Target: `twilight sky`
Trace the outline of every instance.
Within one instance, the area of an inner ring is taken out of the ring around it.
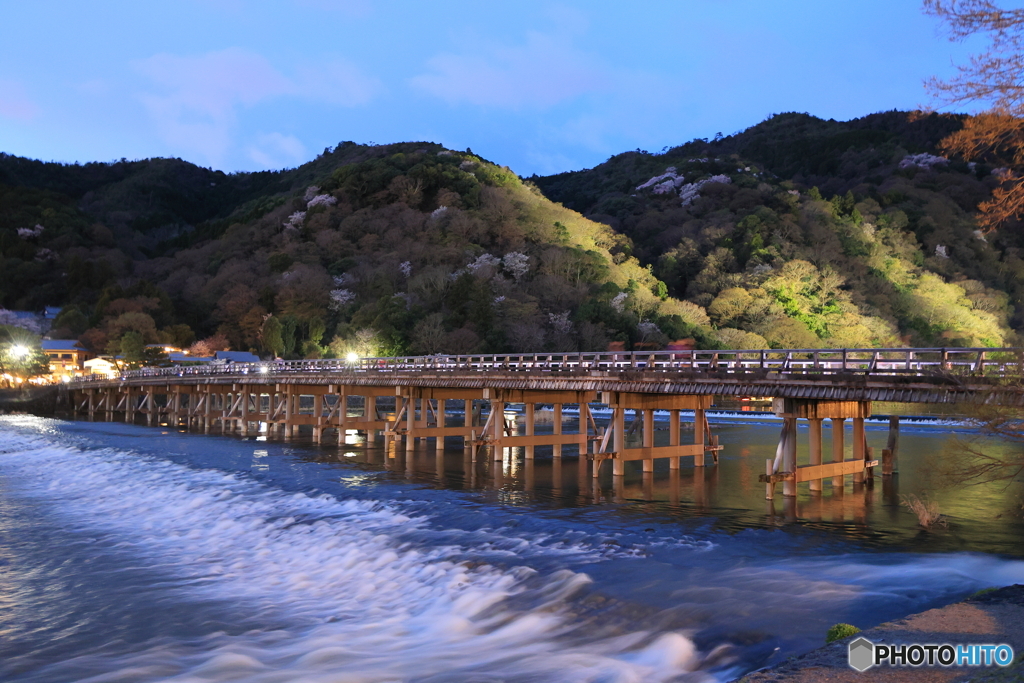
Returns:
[[[110,0],[103,2],[4,2],[0,38],[0,151],[51,161],[107,161],[121,158],[176,157],[226,171],[274,169],[299,165],[339,142],[431,141],[474,152],[526,176],[592,167],[615,153],[639,148],[655,151],[693,139],[737,132],[781,111],[803,111],[826,118],[846,119],[888,109],[908,109],[929,103],[921,82],[930,75],[946,76],[984,43],[950,44],[916,0],[684,0],[625,3],[620,0],[484,2],[401,0],[177,0],[173,3]]]

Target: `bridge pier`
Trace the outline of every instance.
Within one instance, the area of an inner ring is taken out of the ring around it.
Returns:
[[[821,401],[810,399],[777,399],[773,400],[773,412],[785,420],[775,461],[768,461],[766,474],[759,478],[766,483],[766,499],[773,499],[776,482],[783,482],[783,495],[788,498],[797,496],[797,483],[808,481],[811,492],[821,492],[823,479],[832,478],[833,491],[843,490],[845,474],[854,474],[854,485],[862,484],[877,462],[869,459],[870,451],[866,446],[864,420],[871,415],[871,401]],[[797,419],[807,419],[809,424],[809,465],[804,467],[797,466]],[[822,437],[821,422],[827,418],[832,420],[833,463],[822,464]],[[848,417],[853,420],[853,459],[846,462],[844,450],[844,422]]]
[[[613,460],[613,476],[622,476],[625,472],[625,462],[631,460],[645,460],[644,471],[653,471],[653,460],[665,456],[670,459],[670,469],[678,469],[680,457],[693,456],[695,467],[704,467],[705,450],[717,454],[718,447],[713,439],[710,445],[705,444],[707,433],[706,409],[711,405],[712,396],[674,395],[659,395],[624,392],[601,392],[601,402],[611,407],[613,412],[611,423],[602,436],[597,451],[592,455],[594,462],[593,477],[599,477],[601,463],[605,460]],[[643,431],[641,448],[626,448],[625,412],[628,408],[640,412]],[[654,410],[668,410],[670,415],[669,436],[669,446],[654,447],[653,414]],[[694,436],[692,444],[682,444],[680,437],[679,416],[681,410],[692,410],[694,414]]]

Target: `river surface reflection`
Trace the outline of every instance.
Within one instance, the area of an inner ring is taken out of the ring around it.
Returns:
[[[908,417],[902,422],[898,474],[892,477],[875,476],[871,482],[854,486],[852,474],[846,477],[844,486],[836,489],[826,480],[821,493],[811,493],[807,484],[799,484],[797,498],[784,498],[779,484],[773,500],[765,500],[765,486],[757,481],[767,459],[774,458],[782,422],[769,414],[751,413],[743,415],[712,413],[711,424],[724,447],[717,464],[694,469],[684,457],[681,470],[670,470],[667,459],[656,460],[654,472],[643,472],[640,461],[627,462],[625,477],[614,477],[607,463],[595,480],[591,463],[574,456],[554,458],[540,446],[536,459],[526,460],[521,448],[506,448],[497,461],[492,451],[482,449],[474,460],[460,448],[460,439],[449,439],[446,452],[437,455],[433,441],[421,440],[412,453],[406,453],[403,442],[387,444],[381,439],[368,443],[362,435],[350,431],[343,445],[316,445],[301,436],[289,442],[307,449],[302,457],[318,462],[345,462],[385,471],[423,485],[459,490],[479,490],[482,499],[502,504],[553,507],[609,505],[622,514],[642,513],[672,519],[702,517],[719,529],[730,530],[788,524],[828,530],[875,546],[978,551],[1024,556],[1021,519],[1024,485],[1003,483],[950,487],[938,466],[957,441],[976,437],[971,429]],[[913,496],[937,502],[949,526],[925,532],[906,506],[901,505],[901,496]],[[878,454],[886,444],[889,425],[882,419],[867,423],[867,442]],[[659,414],[656,424],[655,445],[668,444],[667,416]],[[798,465],[808,464],[806,425],[801,425],[798,438]],[[823,429],[823,453],[831,454],[831,430]],[[847,458],[851,458],[851,428],[847,423],[845,438]],[[993,453],[1013,446],[993,442],[985,445]],[[641,446],[639,435],[627,437],[627,447]],[[570,432],[577,428],[571,419],[564,423]]]
[[[1020,486],[943,487],[936,465],[954,427],[903,424],[898,476],[812,495],[802,484],[797,498],[767,501],[757,476],[774,453],[781,424],[765,416],[711,417],[724,449],[717,465],[672,471],[660,460],[651,474],[630,462],[623,477],[613,477],[608,465],[598,478],[574,455],[555,462],[541,447],[532,463],[513,451],[470,459],[456,438],[439,454],[432,441],[420,441],[413,453],[350,433],[343,444],[202,434],[125,424],[0,416],[0,679],[15,681],[460,681],[724,681],[822,644],[827,627],[841,620],[865,627],[961,598],[983,587],[1024,582]],[[900,494],[924,495],[939,502],[950,528],[924,532],[900,501]],[[868,444],[881,450],[888,427],[869,423]],[[667,424],[657,421],[656,444],[667,438]]]

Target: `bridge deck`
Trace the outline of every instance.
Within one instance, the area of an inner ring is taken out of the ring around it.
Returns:
[[[698,351],[366,358],[351,362],[343,360],[271,361],[258,363],[155,368],[127,371],[114,380],[96,376],[72,380],[71,388],[91,388],[177,384],[251,384],[282,383],[310,385],[344,384],[367,387],[410,387],[477,390],[485,388],[548,391],[607,391],[691,395],[761,396],[826,400],[950,403],[992,402],[1008,405],[1024,405],[1024,390],[1021,386],[1024,349],[850,349],[844,350]]]

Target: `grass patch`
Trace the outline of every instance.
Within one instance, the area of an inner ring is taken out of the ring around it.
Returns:
[[[859,633],[862,630],[852,625],[845,623],[838,623],[829,628],[826,634],[826,643],[831,643]]]

